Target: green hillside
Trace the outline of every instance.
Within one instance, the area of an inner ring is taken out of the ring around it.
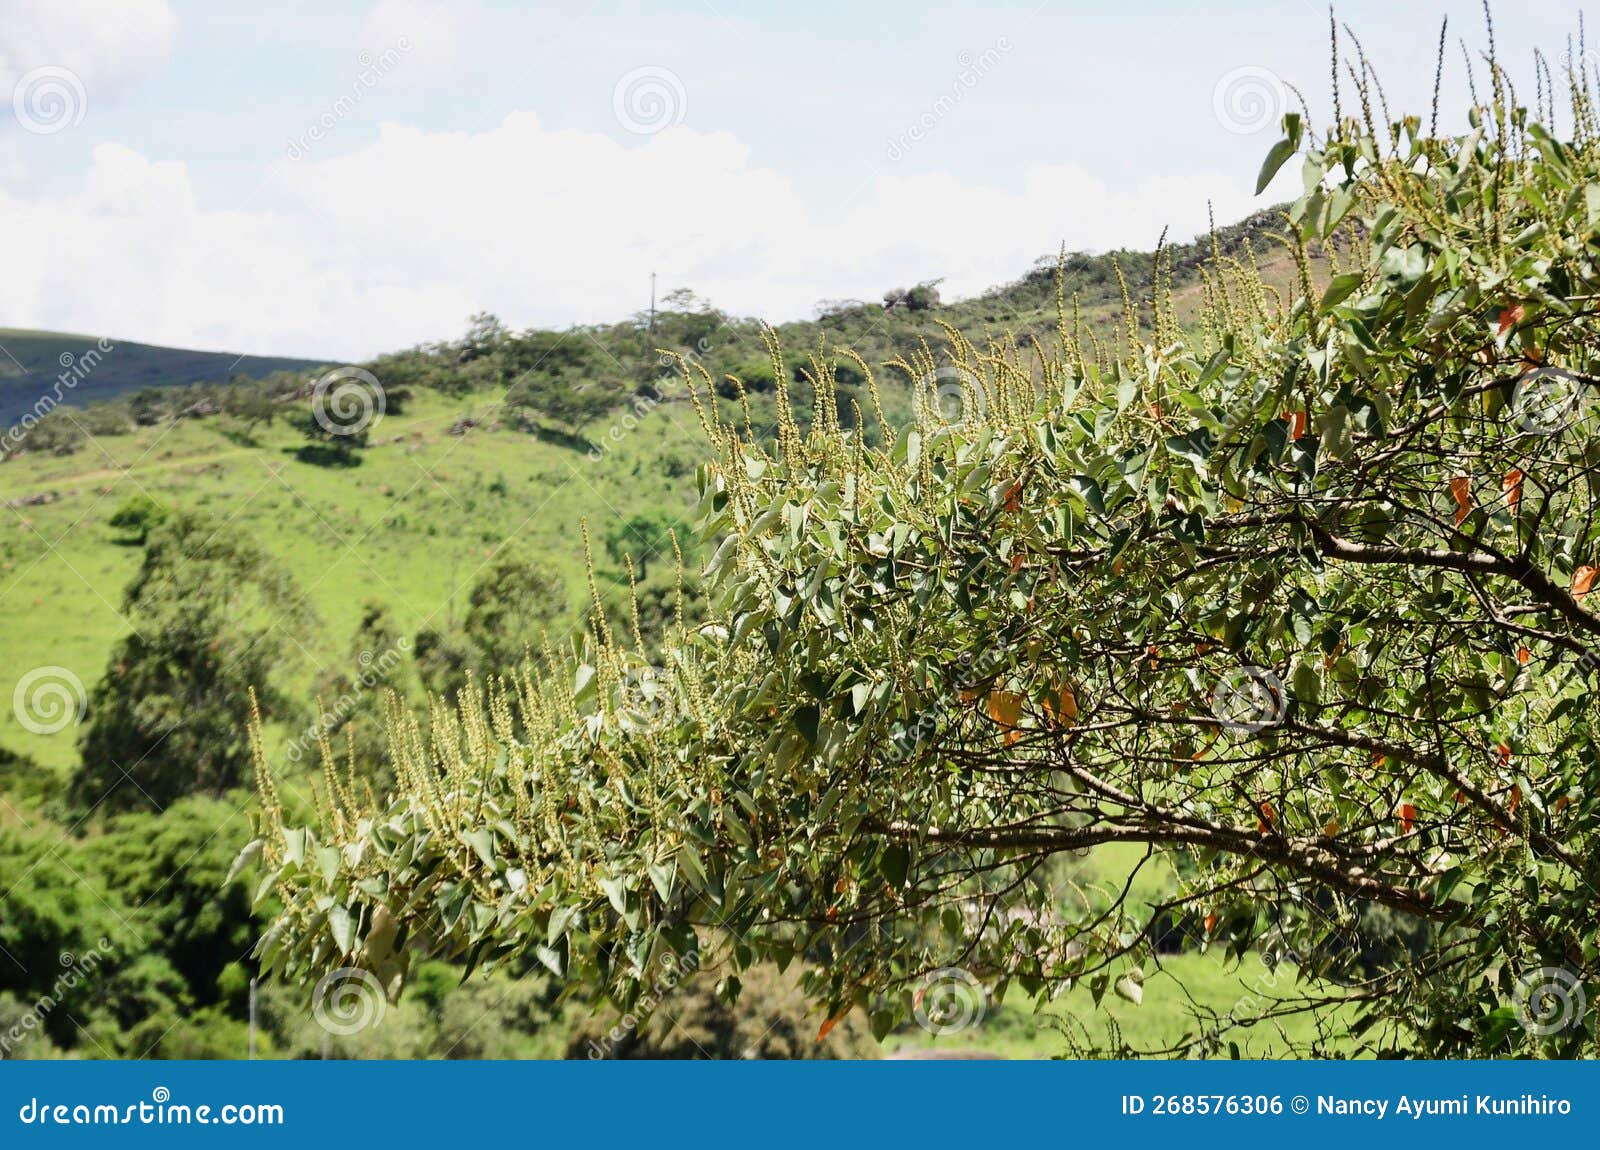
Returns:
[[[562,332],[512,332],[481,316],[460,340],[385,355],[364,365],[384,394],[356,393],[369,407],[359,435],[329,436],[318,429],[315,364],[117,345],[69,395],[77,410],[46,415],[0,452],[0,616],[7,638],[0,711],[0,865],[32,877],[0,902],[0,945],[13,951],[48,935],[48,924],[7,933],[6,914],[54,922],[55,888],[91,883],[111,936],[161,975],[126,988],[127,1019],[85,1003],[86,1031],[54,1030],[21,1056],[83,1049],[89,1039],[123,1056],[237,1057],[245,951],[261,927],[238,883],[223,889],[227,864],[247,839],[254,794],[237,774],[200,796],[146,801],[144,772],[199,721],[205,698],[153,695],[120,700],[134,722],[156,722],[156,740],[117,744],[115,681],[128,673],[132,638],[162,641],[200,615],[182,599],[216,590],[206,579],[185,587],[163,615],[129,599],[173,521],[195,524],[186,544],[254,555],[304,627],[258,603],[240,610],[240,633],[275,645],[261,671],[268,759],[288,801],[308,808],[319,725],[368,763],[387,685],[421,714],[434,694],[507,668],[526,644],[565,643],[599,607],[608,626],[656,633],[675,612],[698,612],[694,476],[707,448],[694,402],[664,350],[686,358],[718,416],[769,435],[777,419],[778,371],[792,384],[800,419],[810,420],[812,354],[854,349],[871,368],[890,424],[911,416],[910,377],[886,362],[927,353],[945,323],[974,341],[1027,341],[1058,324],[1055,260],[1045,260],[1017,281],[970,300],[943,304],[930,284],[893,292],[893,303],[832,302],[809,321],[781,326],[782,361],[774,366],[759,322],[728,315],[683,292],[666,298],[654,315]],[[382,1030],[341,1052],[418,1057],[453,1049],[451,1011],[484,1015],[485,985],[452,991],[460,972],[439,966]],[[1067,315],[1105,330],[1125,291],[1146,303],[1156,289],[1151,252],[1066,258],[1063,292]],[[506,1015],[485,1055],[557,1055],[583,1012],[556,1007],[539,979],[486,1008]],[[1063,1052],[1065,1018],[1097,1026],[1081,993],[1034,1019],[1018,997],[962,1043],[1015,1054]],[[1173,883],[1171,868],[1110,850],[1082,862],[1074,890],[1133,882],[1141,900],[1159,903]],[[1218,234],[1217,246],[1282,281],[1291,271],[1266,236],[1267,214]],[[297,992],[275,985],[264,993],[267,1052],[305,1054]],[[0,332],[0,343],[34,372],[97,345],[90,337]],[[1262,971],[1184,953],[1210,979],[1205,1008],[1225,1013]],[[860,364],[837,360],[838,419],[860,419],[874,440],[873,391]],[[1130,1038],[1171,1043],[1196,1026],[1176,999],[1123,1023]],[[1195,264],[1210,242],[1169,249],[1174,306],[1190,313],[1201,290]],[[13,413],[31,408],[37,384],[13,373],[0,388]],[[65,685],[59,723],[29,712],[39,686]],[[94,943],[66,933],[47,947],[83,951]],[[681,607],[672,532],[686,555]],[[0,1022],[21,1008],[0,983]],[[531,620],[514,618],[531,598],[542,601]]]
[[[107,338],[102,346],[101,337],[6,328],[0,328],[0,428],[6,428],[32,409],[42,395],[53,395],[59,378],[66,371],[69,383],[63,383],[62,402],[77,407],[143,388],[198,383],[225,383],[234,376],[264,377],[278,371],[299,371],[318,366],[320,361],[286,357],[260,356],[170,348]],[[73,374],[74,364],[84,363],[81,379]]]

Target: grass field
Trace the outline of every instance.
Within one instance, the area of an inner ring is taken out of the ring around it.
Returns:
[[[1115,1046],[1117,1038],[1134,1050],[1152,1052],[1175,1046],[1212,1028],[1220,1016],[1239,1023],[1223,1037],[1237,1044],[1240,1057],[1268,1058],[1289,1056],[1291,1044],[1302,1051],[1317,1038],[1316,1025],[1308,1014],[1250,1025],[1272,995],[1284,996],[1295,986],[1296,970],[1286,966],[1271,971],[1253,953],[1237,964],[1229,964],[1216,952],[1165,955],[1158,969],[1145,963],[1142,1001],[1136,1004],[1109,993],[1097,1009],[1086,986],[1076,987],[1054,1001],[1035,1007],[1017,995],[997,1006],[990,1003],[969,1027],[941,1036],[910,1029],[887,1038],[884,1053],[915,1051],[978,1051],[1010,1058],[1072,1057],[1075,1038],[1080,1045]],[[1345,1033],[1347,1014],[1330,1013],[1323,1016],[1327,1053],[1343,1053],[1352,1047]]]
[[[324,663],[346,655],[362,604],[382,601],[409,634],[461,612],[464,592],[487,561],[505,548],[517,548],[554,564],[564,576],[574,621],[587,596],[580,525],[586,521],[597,541],[622,512],[661,510],[692,520],[693,469],[704,440],[688,405],[663,402],[630,429],[591,428],[592,438],[607,445],[600,457],[519,432],[478,427],[452,436],[452,424],[491,412],[493,395],[454,402],[429,391],[377,423],[359,467],[333,469],[300,462],[293,452],[304,440],[282,424],[261,432],[254,447],[228,438],[219,420],[187,420],[94,440],[85,450],[68,457],[28,454],[0,467],[0,503],[9,507],[0,523],[0,616],[6,620],[8,658],[0,686],[8,699],[19,677],[35,666],[65,666],[92,691],[114,642],[127,631],[120,594],[140,561],[140,549],[121,544],[106,521],[125,500],[141,493],[169,506],[205,510],[258,541],[287,564],[322,621],[287,681],[306,688]],[[70,734],[36,735],[21,728],[8,707],[0,709],[0,744],[52,768],[67,768],[76,758]],[[609,569],[603,552],[596,557],[604,579]]]

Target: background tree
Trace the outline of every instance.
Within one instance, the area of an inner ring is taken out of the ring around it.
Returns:
[[[309,611],[286,572],[254,544],[214,518],[180,511],[150,534],[140,568],[125,593],[122,607],[134,630],[115,648],[103,679],[93,693],[72,792],[79,803],[99,809],[163,808],[185,794],[217,794],[242,783],[251,764],[246,733],[254,690],[266,715],[276,714],[284,700],[275,686],[292,637],[309,624]]]
[[[169,509],[149,496],[141,493],[126,500],[108,520],[108,525],[124,534],[122,542],[141,546],[146,542],[151,531],[160,526],[168,517]]]
[[[463,625],[465,636],[483,652],[485,670],[500,675],[521,662],[527,649],[538,650],[551,622],[567,611],[566,584],[554,570],[540,561],[516,554],[502,553],[479,575],[472,588]]]
[[[343,426],[306,408],[291,419],[292,426],[307,440],[295,455],[303,462],[325,467],[352,467],[360,464],[359,452],[368,445],[370,426],[363,424]]]
[[[662,512],[635,514],[614,522],[607,532],[604,541],[607,554],[613,562],[624,568],[631,559],[634,572],[640,582],[647,580],[650,561],[660,558],[669,561],[675,560],[674,540],[678,540],[678,547],[686,552],[686,561],[692,556],[694,548],[693,530],[681,520]]]

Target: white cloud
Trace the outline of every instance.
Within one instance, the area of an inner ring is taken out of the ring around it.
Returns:
[[[821,219],[784,176],[752,164],[748,148],[732,135],[674,127],[637,144],[587,132],[551,130],[525,111],[482,133],[433,132],[387,123],[376,141],[351,155],[278,163],[272,173],[280,210],[219,211],[198,203],[185,165],[153,162],[120,145],[102,144],[78,194],[47,199],[0,190],[0,249],[7,252],[7,275],[0,278],[0,314],[15,325],[63,328],[193,346],[355,358],[458,332],[471,312],[488,308],[518,327],[618,319],[645,305],[650,272],[659,272],[663,290],[686,285],[728,310],[780,320],[806,315],[819,298],[878,296],[886,287],[944,275],[946,295],[966,295],[1018,276],[1064,241],[1069,248],[1152,247],[1165,223],[1180,240],[1204,229],[1207,197],[1216,201],[1218,220],[1237,219],[1252,207],[1245,180],[1198,173],[1119,186],[1068,165],[1033,165],[1016,191],[965,184],[948,175],[884,175],[838,218]]]
[[[113,100],[134,83],[165,65],[177,34],[177,18],[166,0],[0,0],[0,94],[8,105],[20,78],[36,68],[66,68],[82,82],[91,109],[96,100]]]

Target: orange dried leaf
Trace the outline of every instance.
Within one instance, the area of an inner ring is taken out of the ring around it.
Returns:
[[[1401,834],[1408,834],[1412,832],[1416,816],[1416,807],[1410,803],[1401,803],[1398,811]]]
[[[817,1033],[816,1040],[819,1043],[825,1040],[830,1032],[834,1029],[843,1016],[837,1016],[839,1017],[829,1018],[822,1023]]]
[[[1499,313],[1497,329],[1497,337],[1503,337],[1524,318],[1525,312],[1522,304],[1517,304],[1503,310]]]
[[[1519,510],[1524,476],[1520,469],[1511,469],[1503,479],[1502,484],[1508,506],[1514,514]]]
[[[1525,646],[1519,646],[1517,653],[1517,660],[1519,664],[1526,665],[1531,659],[1531,651]]]
[[[1585,565],[1578,568],[1573,575],[1571,585],[1571,591],[1575,598],[1580,601],[1590,592],[1596,576],[1597,570],[1594,566]]]
[[[1213,912],[1206,915],[1204,921],[1205,929],[1207,933],[1213,932],[1218,921],[1218,916]]]
[[[1021,696],[1012,691],[991,691],[988,697],[988,713],[995,722],[1009,729],[1015,727],[1020,719],[1022,712],[1023,701]]]
[[[1072,723],[1078,719],[1079,709],[1074,694],[1070,686],[1063,685],[1055,694],[1047,694],[1043,701],[1043,707],[1052,724]]]
[[[1459,526],[1467,517],[1472,507],[1470,478],[1465,476],[1458,476],[1451,479],[1450,486],[1451,493],[1456,503],[1455,525]]]
[[[1341,824],[1338,818],[1331,818],[1325,825],[1323,829],[1324,835],[1331,838],[1338,834],[1341,828]]]
[[[1266,833],[1270,827],[1276,824],[1276,813],[1271,802],[1263,801],[1258,808],[1261,816],[1258,820],[1258,830],[1262,833]]]
[[[1283,418],[1289,422],[1289,440],[1296,441],[1305,436],[1307,425],[1307,416],[1305,411],[1301,410],[1284,412]]]

